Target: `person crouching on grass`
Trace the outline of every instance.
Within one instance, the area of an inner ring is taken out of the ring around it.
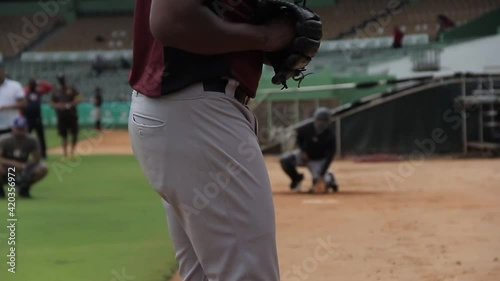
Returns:
[[[19,195],[24,198],[30,198],[30,190],[32,185],[45,177],[48,172],[46,165],[41,162],[41,151],[37,139],[28,133],[28,122],[24,117],[19,116],[14,119],[12,126],[12,132],[8,134],[0,139],[0,198],[5,198],[5,192],[2,186],[9,183],[9,173],[14,175],[15,179],[15,186],[17,187]]]

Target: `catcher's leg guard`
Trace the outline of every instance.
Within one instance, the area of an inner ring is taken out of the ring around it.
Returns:
[[[291,153],[286,153],[281,156],[280,161],[281,166],[284,171],[292,180],[293,181],[302,178],[302,175],[297,172],[296,165],[297,167],[296,159],[295,155]]]
[[[338,185],[335,177],[333,173],[333,172],[329,171],[325,177],[325,180],[328,185],[328,187],[332,189],[335,192],[339,191],[338,190]]]

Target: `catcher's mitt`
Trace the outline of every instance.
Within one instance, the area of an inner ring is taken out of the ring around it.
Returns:
[[[310,193],[316,194],[319,193],[327,193],[328,191],[325,180],[323,178],[319,178],[313,181],[313,187],[311,188]]]
[[[306,66],[310,63],[312,58],[316,55],[319,49],[322,36],[322,23],[320,17],[311,10],[305,6],[305,0],[295,2],[304,2],[302,6],[283,0],[260,0],[256,12],[256,21],[261,24],[269,23],[269,22],[282,19],[290,22],[295,28],[295,38],[290,46],[282,50],[266,53],[267,58],[274,69],[275,75],[272,79],[272,83],[276,85],[283,84],[283,89],[288,88],[287,84],[287,80],[292,79],[299,82],[298,87],[306,75],[303,74]]]

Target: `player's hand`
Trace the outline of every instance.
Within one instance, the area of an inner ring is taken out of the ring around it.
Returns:
[[[314,179],[313,184],[313,186],[311,190],[311,193],[325,193],[329,190],[326,187],[326,183],[323,177],[319,177],[321,178]]]
[[[292,25],[290,23],[280,20],[282,21],[276,21],[262,26],[263,33],[265,34],[266,39],[266,43],[263,48],[263,51],[270,52],[280,50],[290,45],[295,36],[295,31]]]

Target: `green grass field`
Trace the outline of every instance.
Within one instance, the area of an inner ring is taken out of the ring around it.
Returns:
[[[61,145],[60,137],[58,136],[57,131],[55,128],[47,128],[46,130],[45,128],[45,133],[46,143],[48,148],[56,147]],[[86,139],[90,137],[93,137],[98,135],[97,131],[94,130],[90,128],[81,128],[80,130],[79,139],[82,140]],[[36,138],[36,135],[33,131],[33,134]]]
[[[37,281],[161,281],[168,280],[176,268],[173,250],[169,239],[164,212],[159,198],[146,181],[135,159],[131,156],[86,156],[71,162],[56,162],[59,156],[50,157],[48,162],[50,169],[49,176],[33,188],[33,199],[25,200],[18,198],[16,202],[16,274],[7,272],[7,200],[0,200],[0,280]],[[63,169],[64,174],[57,171]]]

